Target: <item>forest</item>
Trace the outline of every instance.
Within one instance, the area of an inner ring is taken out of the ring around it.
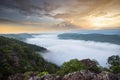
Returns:
[[[104,67],[100,66],[98,62],[96,60],[86,59],[81,60],[75,59],[73,59],[67,62],[65,62],[60,66],[58,66],[43,59],[41,55],[37,52],[41,52],[43,54],[48,50],[45,48],[30,44],[25,43],[21,41],[10,38],[5,38],[7,37],[0,36],[0,80],[7,80],[11,75],[15,75],[19,73],[25,74],[27,78],[26,80],[31,77],[32,72],[33,73],[37,74],[34,76],[38,76],[40,77],[47,74],[52,74],[54,76],[61,75],[62,77],[67,74],[70,73],[83,70],[88,70],[94,73],[98,74],[102,72],[102,71],[106,71],[110,73],[116,74],[120,73],[120,57],[119,55],[115,55],[108,57],[107,61],[108,67]]]

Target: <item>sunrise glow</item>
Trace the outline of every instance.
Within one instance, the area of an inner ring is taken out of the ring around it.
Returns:
[[[54,31],[69,30],[67,31],[74,29],[72,30],[78,29],[76,30],[84,29],[88,29],[92,30],[99,29],[99,30],[104,29],[115,29],[120,28],[120,0],[78,0],[68,0],[70,1],[64,0],[38,0],[40,1],[34,0],[35,1],[28,0],[27,2],[22,0],[20,1],[10,0],[13,2],[11,2],[4,0],[5,1],[0,1],[0,10],[1,8],[0,15],[0,31],[1,33],[12,32],[18,33],[16,32],[44,32],[48,31],[50,32]],[[8,3],[12,3],[10,4],[8,6]],[[11,7],[12,6],[14,7]]]

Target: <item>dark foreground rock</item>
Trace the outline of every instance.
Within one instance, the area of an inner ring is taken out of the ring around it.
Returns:
[[[104,71],[98,74],[90,72],[91,71],[77,71],[79,72],[70,73],[64,76],[63,80],[120,80],[120,76],[119,78],[120,74],[115,74],[109,73]]]
[[[40,77],[36,76],[32,76],[32,77],[28,79],[29,78],[26,78],[24,74],[17,74],[13,76],[13,75],[9,77],[9,79],[7,80],[120,80],[120,73],[118,74],[114,74],[104,71],[98,74],[96,73],[94,73],[88,70],[82,70],[84,71],[79,71],[67,74],[63,77],[59,76],[54,77],[50,74],[46,74],[46,75]]]
[[[52,75],[48,74],[46,75],[45,75],[35,80],[55,80],[55,79]]]
[[[8,80],[27,80],[26,76],[23,74],[19,73],[15,75],[13,75],[8,77]]]

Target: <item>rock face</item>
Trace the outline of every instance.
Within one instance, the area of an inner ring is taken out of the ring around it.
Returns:
[[[55,79],[52,75],[48,74],[46,75],[45,75],[37,79],[38,80],[55,80]]]
[[[23,74],[17,73],[19,74],[13,75],[8,77],[8,80],[26,80],[26,78],[24,74]]]
[[[19,58],[16,53],[11,53],[10,58],[13,63],[14,68],[15,67],[19,67]]]
[[[70,73],[64,76],[63,80],[93,80],[91,79],[95,80],[94,79],[97,75],[93,73],[92,73],[89,71],[77,71],[79,72]],[[96,80],[97,80],[97,79],[96,78]]]
[[[84,64],[87,68],[91,68],[92,66],[96,65],[96,62],[89,59],[84,59],[79,61]]]
[[[120,80],[120,76],[119,78],[120,74],[115,74],[109,73],[104,71],[98,74],[90,72],[91,71],[77,71],[79,72],[70,73],[64,76],[63,80]]]
[[[29,78],[25,78],[27,77],[23,74],[18,74],[10,76],[8,80],[120,80],[120,73],[118,74],[114,74],[104,71],[98,74],[96,73],[91,72],[88,70],[89,71],[84,70],[83,71],[79,71],[71,73],[68,74],[63,77],[63,78],[60,76],[53,77],[51,74],[47,74],[43,76],[40,77],[36,76],[32,76],[31,78],[27,79]]]

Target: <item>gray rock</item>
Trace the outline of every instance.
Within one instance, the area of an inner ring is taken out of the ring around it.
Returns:
[[[119,78],[120,74],[114,74],[104,71],[100,73],[99,74],[88,71],[84,70],[85,71],[81,71],[70,73],[64,76],[63,80],[120,80],[120,76]]]
[[[52,75],[48,74],[45,75],[35,80],[55,80],[55,79]]]
[[[26,78],[24,74],[18,73],[14,75],[8,77],[8,80],[26,80]]]

